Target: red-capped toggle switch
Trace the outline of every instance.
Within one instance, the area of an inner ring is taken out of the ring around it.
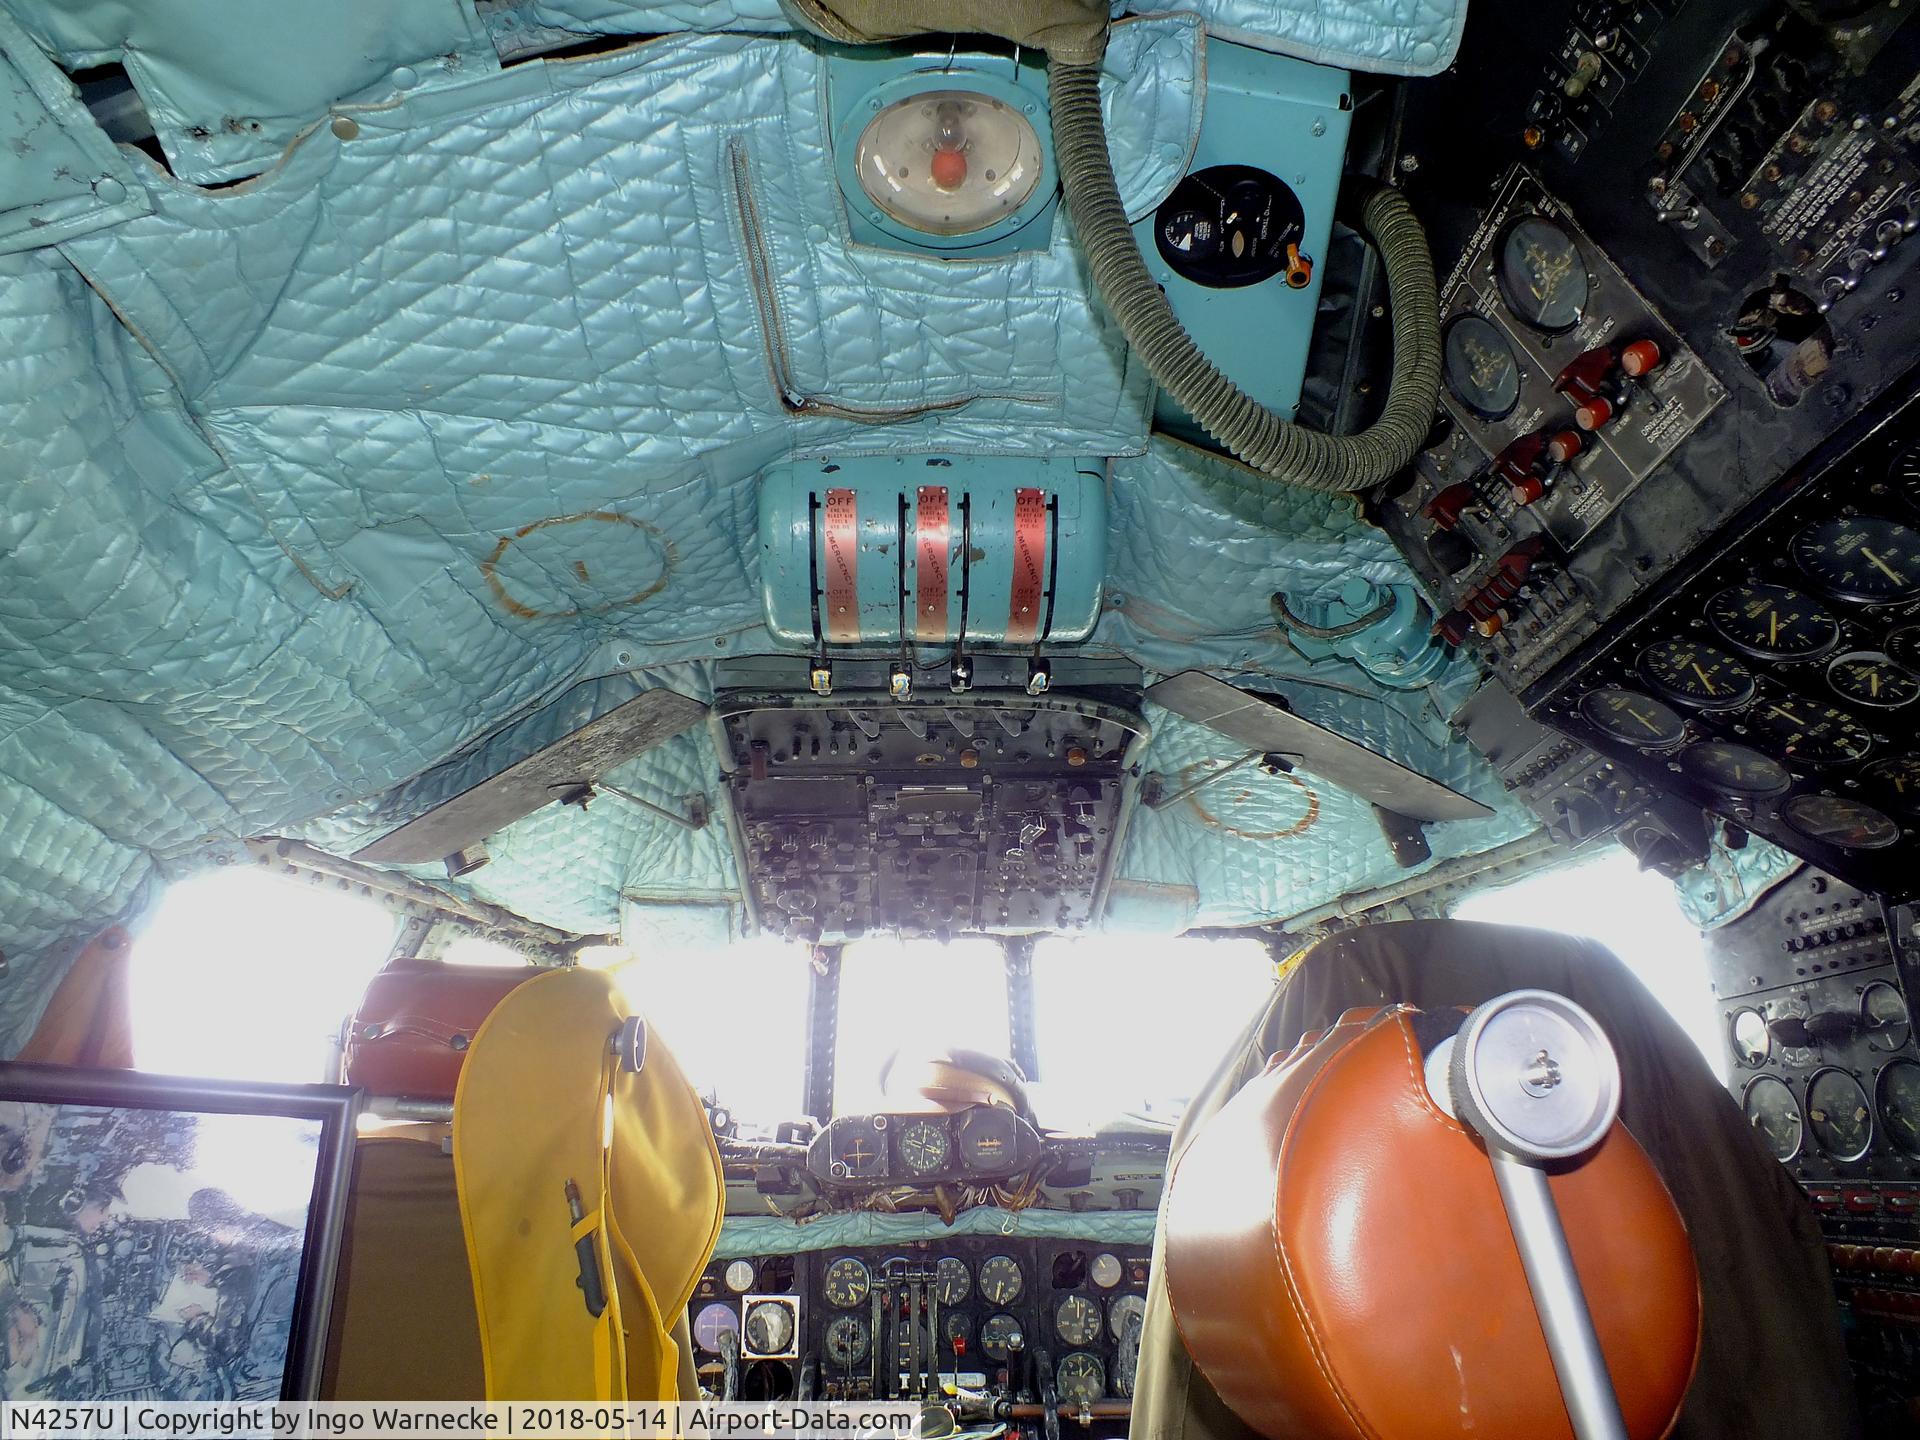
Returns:
[[[1478,497],[1472,485],[1467,482],[1459,482],[1446,487],[1428,501],[1422,508],[1422,513],[1443,530],[1451,530],[1455,528],[1464,509],[1477,502]]]
[[[1515,503],[1524,506],[1537,500],[1546,492],[1556,466],[1566,463],[1580,453],[1584,443],[1576,431],[1552,433],[1543,430],[1524,435],[1509,443],[1492,461],[1491,472],[1495,479],[1507,487]]]
[[[1596,430],[1612,419],[1616,411],[1615,396],[1619,387],[1616,382],[1618,359],[1611,346],[1597,346],[1581,354],[1564,367],[1554,382],[1554,389],[1573,403],[1575,423],[1583,430]]]
[[[1628,344],[1620,351],[1620,367],[1627,376],[1638,379],[1645,376],[1660,365],[1664,357],[1658,343],[1650,339],[1642,339]]]
[[[1501,630],[1511,617],[1511,605],[1546,547],[1544,536],[1534,535],[1522,540],[1497,560],[1487,578],[1461,600],[1459,607],[1436,621],[1435,633],[1449,644],[1459,645],[1472,631],[1490,639]]]

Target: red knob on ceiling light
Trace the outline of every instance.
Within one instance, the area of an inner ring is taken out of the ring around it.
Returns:
[[[1581,429],[1591,431],[1596,430],[1610,420],[1613,414],[1613,407],[1605,397],[1595,396],[1576,408],[1574,417],[1576,423]]]
[[[1584,448],[1584,442],[1578,431],[1568,430],[1559,432],[1550,439],[1546,448],[1547,454],[1552,461],[1558,464],[1566,463],[1581,453]]]
[[[1663,357],[1658,343],[1648,338],[1629,343],[1620,353],[1620,366],[1626,375],[1637,378],[1646,375],[1661,363]]]
[[[943,148],[933,151],[930,164],[930,174],[935,184],[943,190],[958,189],[967,179],[968,167],[965,155],[960,149]]]

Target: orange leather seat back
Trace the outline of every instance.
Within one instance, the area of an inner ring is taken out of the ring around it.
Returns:
[[[374,1095],[450,1102],[454,1097],[463,1063],[474,1037],[499,1003],[518,986],[545,972],[535,967],[469,967],[422,961],[402,961],[376,974],[368,985],[348,1031],[344,1065],[346,1082]]]
[[[1318,1039],[1281,1056],[1206,1123],[1179,1159],[1164,1206],[1166,1276],[1175,1320],[1197,1366],[1240,1418],[1274,1440],[1440,1440],[1571,1440],[1572,1431],[1488,1157],[1477,1140],[1436,1105],[1426,1088],[1412,1010],[1400,1008],[1350,1013]],[[1617,1124],[1597,1152],[1551,1181],[1628,1428],[1633,1440],[1658,1440],[1676,1417],[1697,1359],[1700,1319],[1698,1276],[1684,1224],[1663,1183],[1632,1136]]]

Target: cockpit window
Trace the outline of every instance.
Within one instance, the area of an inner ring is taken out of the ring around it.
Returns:
[[[878,1076],[885,1061],[897,1048],[910,1047],[917,1052],[950,1047],[1008,1056],[1010,1039],[1004,953],[997,941],[971,937],[942,944],[933,940],[871,939],[847,945],[841,956],[834,1098],[836,1114],[883,1109]]]
[[[1051,1129],[1092,1129],[1171,1125],[1272,990],[1275,972],[1266,946],[1253,939],[1103,937],[1041,940],[1034,951],[1033,980],[1039,1075],[1032,1092],[1039,1121]]]
[[[614,970],[623,991],[660,1035],[696,1090],[725,1106],[748,1132],[770,1132],[776,1124],[802,1113],[810,951],[804,946],[767,937],[701,950],[650,948]]]

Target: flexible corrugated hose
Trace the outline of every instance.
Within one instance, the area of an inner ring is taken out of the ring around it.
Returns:
[[[1438,397],[1441,366],[1438,290],[1426,236],[1404,197],[1387,185],[1348,183],[1340,217],[1377,247],[1386,277],[1391,315],[1393,372],[1383,413],[1371,427],[1354,435],[1330,436],[1292,424],[1250,396],[1206,358],[1184,328],[1146,267],[1119,196],[1110,159],[1100,101],[1098,66],[1055,61],[1048,66],[1053,142],[1066,200],[1099,295],[1158,383],[1219,443],[1248,465],[1274,480],[1319,491],[1352,492],[1382,483],[1410,464],[1431,427]]]

